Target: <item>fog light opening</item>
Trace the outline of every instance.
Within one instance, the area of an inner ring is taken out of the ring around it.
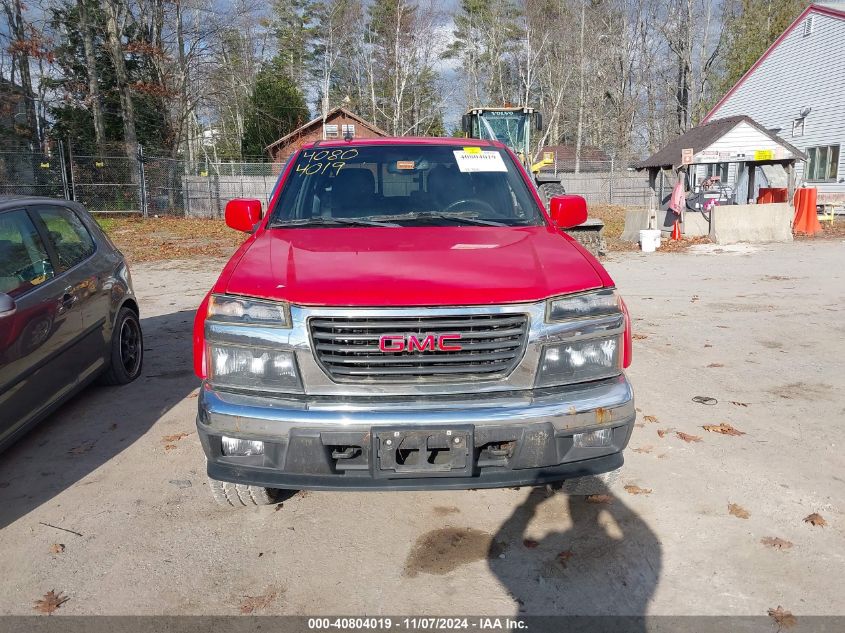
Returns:
[[[612,429],[606,428],[583,433],[577,433],[573,435],[574,446],[579,448],[600,447],[610,446],[612,438]]]
[[[261,441],[247,440],[222,436],[222,454],[228,456],[252,456],[264,454],[264,443]]]

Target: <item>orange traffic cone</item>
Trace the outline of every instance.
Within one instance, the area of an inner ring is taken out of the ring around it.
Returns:
[[[679,220],[675,219],[671,235],[671,240],[680,240],[682,236],[681,235]]]

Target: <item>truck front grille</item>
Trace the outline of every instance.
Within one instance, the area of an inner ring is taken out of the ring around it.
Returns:
[[[406,317],[316,317],[309,319],[312,343],[317,361],[333,380],[340,382],[438,382],[495,379],[508,375],[520,360],[527,334],[528,318],[526,314],[511,313]],[[413,351],[388,352],[380,350],[380,339],[384,336],[396,337],[395,341],[405,344],[413,337],[422,342],[432,335],[436,342],[442,334],[459,334],[460,341],[449,340],[447,345],[458,344],[461,351],[443,351],[436,345],[420,352],[418,345]]]

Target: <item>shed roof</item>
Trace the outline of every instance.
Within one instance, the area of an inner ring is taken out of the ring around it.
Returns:
[[[788,150],[797,158],[805,160],[806,156],[803,152],[780,137],[774,134],[748,116],[744,115],[737,115],[718,119],[705,123],[689,130],[669,143],[651,156],[635,165],[636,169],[657,168],[672,168],[682,164],[682,149],[693,148],[694,154],[704,150],[741,123],[745,122]]]

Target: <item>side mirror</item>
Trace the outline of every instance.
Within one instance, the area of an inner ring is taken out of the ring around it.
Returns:
[[[542,113],[539,112],[535,112],[534,115],[535,130],[538,132],[542,131],[543,127],[543,122]]]
[[[469,136],[471,132],[471,125],[470,116],[465,114],[466,115],[462,115],[462,131]]]
[[[588,218],[586,201],[583,197],[576,195],[564,195],[551,198],[549,206],[550,213],[552,220],[557,227],[561,229],[568,229],[579,225],[585,222]]]
[[[257,223],[261,220],[262,214],[262,205],[260,200],[254,199],[237,198],[229,201],[225,208],[225,219],[226,223],[229,227],[239,231],[250,233],[254,230]]]
[[[13,298],[9,295],[4,293],[0,293],[0,319],[10,316],[14,315],[16,311],[16,304]]]

